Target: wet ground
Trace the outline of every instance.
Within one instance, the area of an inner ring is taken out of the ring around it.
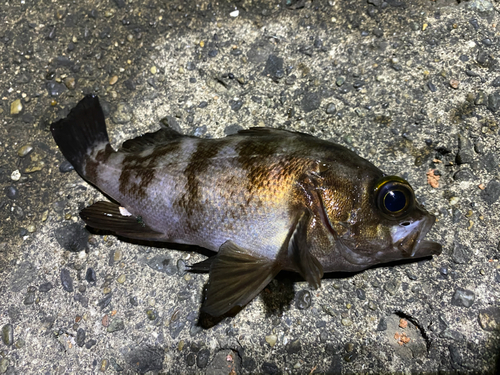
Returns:
[[[113,0],[72,3],[53,1],[2,3],[0,34],[2,98],[0,111],[0,328],[0,374],[148,373],[306,373],[455,372],[494,373],[500,350],[500,166],[499,112],[500,108],[500,3],[487,1],[388,1],[240,1],[229,3]],[[179,126],[185,134],[218,138],[252,126],[269,126],[301,131],[345,145],[390,174],[401,175],[411,183],[420,202],[439,219],[428,237],[443,244],[443,254],[423,261],[374,268],[358,274],[329,275],[315,291],[293,274],[280,274],[258,297],[238,313],[216,320],[199,313],[207,275],[186,273],[185,265],[204,259],[204,251],[176,250],[122,241],[114,236],[88,232],[77,215],[80,209],[104,197],[72,171],[52,140],[48,127],[87,94],[97,94],[103,103],[112,144],[118,147],[124,140],[159,128],[160,119]]]

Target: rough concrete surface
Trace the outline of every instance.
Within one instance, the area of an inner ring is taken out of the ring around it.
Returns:
[[[499,113],[500,109],[500,3],[492,1],[412,0],[307,0],[210,2],[107,0],[73,1],[4,1],[0,6],[1,105],[0,158],[0,374],[177,373],[436,373],[495,373],[500,349],[500,166]],[[443,244],[443,253],[433,259],[378,267],[359,273],[326,276],[319,290],[312,290],[294,274],[280,274],[258,297],[239,312],[214,321],[199,311],[207,275],[186,273],[184,265],[205,259],[206,252],[136,244],[86,230],[77,212],[103,196],[85,182],[66,163],[47,130],[50,123],[63,116],[87,93],[97,93],[104,104],[112,145],[157,128],[161,118],[188,134],[217,138],[251,126],[270,126],[306,132],[347,146],[385,171],[409,179],[420,201],[439,219],[428,237]]]

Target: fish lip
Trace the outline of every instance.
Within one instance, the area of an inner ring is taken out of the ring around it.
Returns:
[[[419,242],[417,249],[417,256],[413,255],[411,256],[417,258],[419,257],[423,257],[433,255],[440,255],[442,251],[442,245],[436,242],[426,240]],[[421,251],[422,255],[418,255]]]
[[[424,211],[424,217],[420,220],[419,231],[418,236],[413,247],[411,250],[410,258],[417,258],[441,254],[442,250],[442,246],[439,243],[427,240],[423,240],[434,224],[436,220],[435,216],[429,213]]]

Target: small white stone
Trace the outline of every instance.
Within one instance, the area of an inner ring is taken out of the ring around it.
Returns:
[[[231,15],[229,16],[234,17],[238,17],[239,15],[239,10],[235,10],[229,14]]]
[[[14,170],[16,171],[13,171],[11,175],[11,179],[14,181],[19,181],[19,180],[21,176],[21,172],[20,174],[19,170]]]

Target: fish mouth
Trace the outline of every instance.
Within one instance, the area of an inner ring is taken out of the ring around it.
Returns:
[[[420,220],[416,220],[413,222],[404,222],[395,228],[392,234],[394,248],[398,248],[404,258],[419,258],[434,255],[439,255],[442,250],[442,246],[436,242],[425,240],[424,239],[436,220],[435,216],[426,212],[423,212],[423,216]]]
[[[431,241],[423,240],[435,222],[435,216],[422,210],[422,216],[418,219],[410,221],[405,221],[391,228],[392,243],[385,246],[381,243],[366,244],[358,249],[347,241],[338,238],[336,245],[344,260],[357,268],[362,269],[377,264],[406,259],[416,259],[440,254],[442,250],[441,244]]]

